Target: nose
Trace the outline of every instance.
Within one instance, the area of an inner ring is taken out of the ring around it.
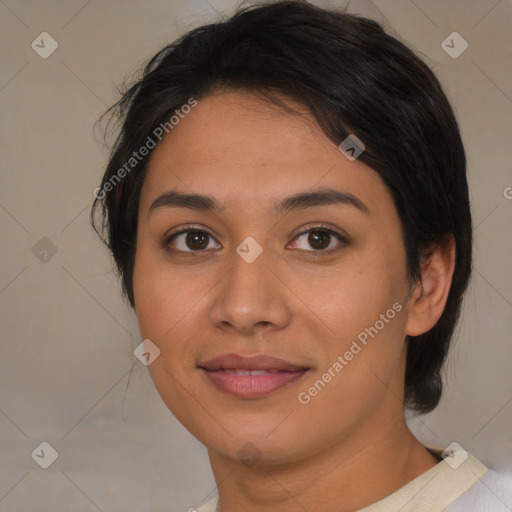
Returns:
[[[210,320],[217,328],[234,330],[240,334],[249,335],[254,335],[260,330],[272,330],[285,328],[291,321],[292,296],[285,284],[278,278],[279,272],[275,260],[271,262],[264,249],[259,257],[250,263],[234,251],[231,257],[231,268],[215,289],[215,294],[210,313]]]

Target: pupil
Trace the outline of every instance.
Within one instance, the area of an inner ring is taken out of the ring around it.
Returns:
[[[328,232],[324,231],[318,231],[314,232],[311,232],[310,236],[309,237],[309,242],[311,245],[313,247],[321,249],[326,248],[329,244],[329,239],[330,235]],[[318,244],[318,239],[320,239],[320,243]],[[320,245],[320,247],[317,247],[317,245]]]
[[[197,231],[192,231],[187,234],[186,241],[189,248],[194,249],[201,248],[201,249],[206,247],[207,245],[207,238],[204,233]],[[203,243],[201,245],[201,242],[196,242],[201,239],[202,239]],[[190,247],[191,245],[194,247]]]

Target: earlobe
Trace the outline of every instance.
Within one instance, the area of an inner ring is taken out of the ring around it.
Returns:
[[[422,266],[422,279],[417,284],[411,295],[408,319],[406,326],[406,334],[410,336],[418,336],[430,330],[438,321],[444,310],[450,289],[455,265],[455,241],[452,234],[448,234],[445,238],[434,247],[429,256]]]

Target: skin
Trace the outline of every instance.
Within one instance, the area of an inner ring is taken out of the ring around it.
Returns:
[[[383,498],[438,463],[406,427],[403,404],[406,334],[416,335],[429,330],[443,313],[454,265],[453,240],[437,249],[423,266],[423,282],[409,285],[400,220],[389,191],[377,173],[359,160],[349,161],[323,133],[310,114],[294,115],[245,92],[225,91],[205,98],[154,148],[141,194],[134,276],[135,306],[142,338],[152,340],[162,353],[148,368],[163,401],[183,425],[206,446],[218,488],[222,511],[355,511]],[[197,367],[199,362],[227,352],[248,356],[268,354],[312,369],[302,380],[259,399],[241,399],[218,390]],[[306,406],[298,402],[298,393],[308,390],[366,328],[372,326],[396,301],[404,307]],[[271,206],[287,196],[325,186],[354,195],[368,207],[368,213],[348,204],[321,205],[276,215]],[[179,207],[160,207],[148,212],[155,198],[170,190],[214,196],[226,208],[214,213]],[[250,265],[234,250],[250,235],[264,250]],[[322,223],[347,238],[346,244],[328,236],[324,250],[309,237]],[[202,241],[186,244],[186,233],[169,242],[168,237],[186,227],[211,234]],[[251,442],[259,460],[250,466],[240,458]],[[165,240],[178,253],[166,251]],[[283,97],[289,105],[301,106]]]

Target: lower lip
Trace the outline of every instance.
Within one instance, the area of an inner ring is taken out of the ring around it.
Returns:
[[[215,371],[202,370],[213,384],[223,391],[240,398],[252,399],[263,397],[277,390],[290,385],[302,378],[309,371],[288,372],[284,371],[280,372],[252,375],[238,375],[221,370]]]

